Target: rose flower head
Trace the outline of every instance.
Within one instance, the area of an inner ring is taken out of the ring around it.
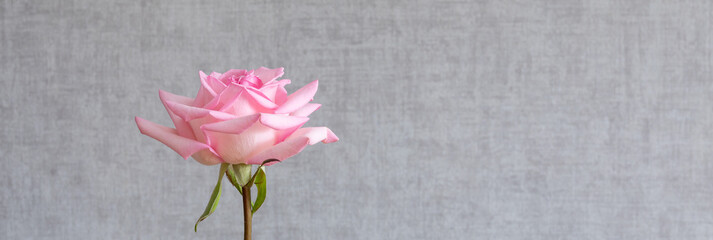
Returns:
[[[220,163],[239,164],[259,164],[268,159],[284,160],[300,152],[308,145],[312,145],[318,142],[329,143],[337,141],[338,137],[327,127],[301,127],[309,120],[308,116],[319,108],[320,104],[310,103],[318,88],[318,81],[315,80],[289,95],[284,87],[291,82],[287,79],[278,80],[283,74],[283,68],[271,69],[263,67],[253,70],[232,69],[222,74],[214,72],[208,75],[200,71],[201,86],[195,98],[186,97],[159,90],[159,96],[176,128],[169,128],[138,117],[134,118],[141,132],[165,144],[186,159],[190,156],[202,164],[213,165]]]

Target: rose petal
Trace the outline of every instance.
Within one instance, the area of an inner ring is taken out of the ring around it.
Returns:
[[[246,163],[246,159],[250,156],[274,146],[276,130],[263,125],[257,121],[242,131],[237,134],[209,131],[205,131],[206,136],[211,145],[224,161],[234,164],[241,163]]]
[[[210,142],[207,138],[204,131],[201,128],[203,125],[215,123],[237,118],[236,116],[216,111],[211,111],[203,117],[193,119],[188,122],[191,127],[197,141],[205,143],[212,146]]]
[[[220,74],[214,72],[210,75],[206,75],[203,71],[199,71],[199,74],[201,83],[201,87],[204,88],[202,94],[199,89],[199,93],[203,99],[195,105],[201,107],[205,105],[209,101],[206,93],[207,93],[214,97],[225,89],[227,85],[219,81],[216,77],[220,77]]]
[[[297,139],[293,139],[289,141],[285,141],[278,144],[256,155],[249,158],[246,164],[260,164],[264,161],[270,159],[277,159],[281,161],[293,156],[302,151],[306,147],[310,140],[306,138],[301,138]],[[271,165],[269,162],[267,165]]]
[[[263,67],[261,67],[255,70],[254,69],[256,77],[260,78],[264,84],[274,80],[280,77],[284,74],[284,68],[280,67],[281,68],[271,69]]]
[[[278,87],[278,85],[276,84],[272,84],[268,85],[265,85],[261,88],[259,88],[259,91],[271,101],[273,102],[275,101],[275,97]]]
[[[216,98],[215,102],[212,102],[206,105],[207,108],[218,109],[223,112],[227,112],[235,115],[239,117],[255,114],[256,113],[267,112],[271,113],[276,106],[274,103],[273,103],[258,91],[253,88],[235,84],[231,84],[220,96]]]
[[[329,143],[337,141],[338,139],[331,130],[325,127],[314,127],[312,128],[301,128],[294,133],[283,142],[275,145],[272,147],[249,158],[248,157],[247,164],[259,164],[268,159],[277,159],[282,161],[302,151],[308,144],[311,145],[321,141],[325,143]]]
[[[285,84],[286,86],[292,82],[288,79],[285,79],[278,82],[278,87],[275,94],[275,98],[274,102],[279,105],[283,104],[287,101],[288,97],[287,92],[285,88]]]
[[[300,129],[304,124],[301,124],[294,127],[282,130],[278,130],[276,134],[276,139],[275,144],[283,142],[286,138],[293,134],[296,130]]]
[[[293,128],[297,126],[301,125],[307,122],[310,119],[306,117],[289,116],[287,115],[279,115],[262,113],[260,119],[261,123],[266,126],[267,126],[276,130],[283,130]]]
[[[201,82],[201,86],[193,103],[192,106],[201,107],[202,107],[207,103],[211,101],[216,95],[217,97],[217,93],[208,82],[208,76],[207,76],[201,71],[199,71],[200,80]]]
[[[201,126],[202,131],[208,131],[226,133],[235,134],[239,134],[248,128],[253,124],[260,118],[260,114],[255,114],[251,115],[214,123],[208,124]]]
[[[167,101],[171,101],[176,102],[183,104],[189,104],[193,102],[193,99],[186,97],[178,95],[173,94],[159,89],[159,96],[173,123],[179,135],[190,139],[194,139],[195,137],[191,128],[190,125],[183,120],[168,107]]]
[[[274,109],[278,107],[275,103],[270,100],[267,96],[258,90],[254,88],[250,87],[245,87],[245,90],[246,88],[248,94],[252,97],[252,99],[262,107],[268,109]]]
[[[287,101],[280,106],[275,110],[275,113],[289,113],[294,111],[302,107],[307,103],[310,102],[316,93],[318,88],[318,80],[315,80],[296,91],[288,96]]]
[[[220,78],[222,74],[220,73],[214,72],[210,72],[212,73],[208,76],[214,77],[212,78],[220,79]]]
[[[163,126],[135,116],[136,123],[141,133],[157,140],[161,142],[175,151],[185,159],[197,152],[204,149],[210,149],[209,145],[187,138],[183,137],[177,134],[176,130],[168,127]]]
[[[220,109],[220,111],[227,112],[235,115],[239,117],[250,115],[263,112],[272,112],[272,110],[263,107],[255,101],[245,88],[238,86],[242,89],[239,95],[231,101],[223,105]]]
[[[212,149],[205,149],[195,153],[190,157],[192,157],[198,162],[205,165],[214,165],[223,162],[221,158],[214,153]]]
[[[214,93],[202,86],[201,86],[195,98],[193,103],[191,104],[192,106],[201,107],[203,106],[214,98]]]
[[[204,81],[217,93],[221,92],[227,85],[222,83],[217,79],[222,75],[213,71],[210,75],[206,75],[203,71],[199,71],[199,73],[201,81]]]
[[[236,118],[237,116],[230,114],[222,112],[201,108],[186,105],[171,101],[165,101],[168,108],[185,121],[190,121],[194,119],[200,118],[210,114],[217,118],[224,119],[229,119]]]
[[[199,126],[202,132],[206,139],[206,142],[217,150],[223,150],[226,146],[219,146],[222,145],[233,143],[231,142],[220,142],[220,140],[226,139],[224,134],[216,134],[214,133],[240,134],[249,128],[257,122],[260,116],[258,113],[253,115],[247,116],[234,119],[206,124]],[[225,156],[229,158],[232,156]],[[224,138],[217,139],[221,137]]]
[[[236,79],[243,75],[247,74],[247,70],[241,69],[231,69],[222,74],[218,79],[221,82],[227,86],[229,86],[234,77]]]
[[[227,86],[216,78],[211,75],[212,76],[206,76],[206,78],[204,80],[203,78],[201,79],[202,83],[208,85],[212,91],[218,94],[223,91]]]
[[[262,88],[259,88],[260,93],[261,92],[268,98],[273,102],[278,104],[282,103],[286,100],[287,96],[286,89],[285,91],[284,86],[290,83],[290,79],[284,79],[279,81],[275,81],[269,84],[265,84]],[[283,95],[279,97],[281,98],[281,102],[277,102],[278,90]]]
[[[329,128],[325,127],[310,127],[308,128],[303,128],[299,129],[289,137],[286,140],[303,137],[308,137],[310,140],[310,145],[313,145],[321,141],[324,143],[330,143],[338,141],[339,139]]]
[[[226,86],[231,84],[233,80],[237,79],[241,76],[242,76],[246,75],[248,71],[244,69],[230,69],[221,75],[218,79],[220,81],[226,85]]]
[[[244,89],[243,87],[235,84],[230,84],[229,86],[210,102],[205,105],[204,108],[209,109],[218,110],[222,111],[233,103],[242,93]]]
[[[298,109],[290,114],[292,116],[297,116],[306,117],[310,115],[312,113],[317,110],[321,107],[321,104],[315,103],[306,103],[302,108]]]

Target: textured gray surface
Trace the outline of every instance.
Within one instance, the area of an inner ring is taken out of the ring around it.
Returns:
[[[0,139],[0,239],[237,239],[242,232],[239,194],[226,190],[216,213],[203,222],[197,234],[191,228],[206,204],[218,170],[184,160],[164,145],[139,133],[132,119],[136,115],[170,126],[170,121],[157,96],[158,88],[193,97],[198,87],[198,70],[223,71],[232,68],[285,67],[292,91],[314,79],[321,79],[316,101],[325,106],[314,114],[309,126],[327,125],[342,138],[339,143],[313,146],[291,159],[268,169],[268,200],[255,217],[254,239],[713,239],[713,71],[713,6],[710,1],[382,1],[365,2],[296,1],[142,1],[134,3],[107,1],[0,1],[0,105],[2,132]]]

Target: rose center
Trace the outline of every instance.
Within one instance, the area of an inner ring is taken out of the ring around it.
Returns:
[[[261,80],[256,76],[252,73],[248,73],[248,74],[241,76],[238,78],[231,81],[235,84],[241,85],[255,87],[253,88],[258,88],[262,87],[263,84]]]

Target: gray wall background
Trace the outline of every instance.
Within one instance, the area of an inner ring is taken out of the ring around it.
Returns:
[[[1,1],[0,6],[0,125],[0,239],[239,239],[243,229],[239,193],[227,187],[217,211],[193,232],[193,224],[203,210],[216,179],[217,167],[205,167],[192,160],[185,161],[163,144],[139,134],[132,117],[137,116],[172,126],[156,94],[159,89],[193,97],[199,87],[198,70],[223,72],[231,68],[285,67],[290,92],[314,79],[321,79],[316,101],[325,106],[314,114],[309,126],[329,126],[342,140],[336,144],[312,146],[288,161],[268,168],[268,200],[254,218],[254,239],[713,239],[713,77],[713,4],[709,1],[204,1]]]

